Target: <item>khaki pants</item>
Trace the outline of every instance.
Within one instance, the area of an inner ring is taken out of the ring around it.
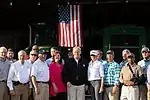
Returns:
[[[29,85],[27,84],[25,85],[20,85],[14,86],[14,90],[16,94],[17,95],[11,96],[11,100],[28,100],[28,95]]]
[[[42,83],[38,83],[39,88],[40,90],[40,94],[38,95],[37,96],[34,92],[34,100],[49,100],[49,85],[47,84]]]
[[[112,91],[113,87],[105,87],[104,94],[104,100],[119,100],[119,89],[118,89],[116,94],[112,94]]]
[[[7,82],[0,82],[0,100],[9,100],[8,89],[6,83]]]
[[[85,85],[75,86],[76,85],[71,85],[71,87],[67,87],[68,93],[67,91],[68,95],[68,99],[71,100],[85,100]]]
[[[148,91],[147,94],[147,100],[150,100],[150,91]]]
[[[138,100],[147,100],[147,89],[146,85],[139,85],[139,95],[140,99]]]
[[[137,86],[123,86],[121,92],[121,100],[139,100],[139,87]]]

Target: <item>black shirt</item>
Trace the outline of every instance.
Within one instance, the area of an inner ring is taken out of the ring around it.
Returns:
[[[69,82],[73,85],[79,85],[88,84],[87,76],[88,62],[87,60],[80,58],[77,64],[77,62],[76,62],[74,58],[69,58],[64,65],[64,67],[62,73],[63,79],[65,83]]]

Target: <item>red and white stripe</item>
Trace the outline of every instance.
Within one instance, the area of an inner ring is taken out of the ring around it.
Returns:
[[[71,20],[69,24],[67,24],[64,22],[59,23],[58,30],[59,42],[59,46],[64,47],[71,47],[78,46],[82,46],[82,42],[81,31],[80,20],[81,22],[80,17],[80,6],[78,5],[70,5],[70,20]]]

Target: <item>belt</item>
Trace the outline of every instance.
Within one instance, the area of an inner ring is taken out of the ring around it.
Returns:
[[[104,85],[104,87],[113,87],[115,85]]]
[[[24,85],[28,84],[28,82],[26,83],[21,83],[18,81],[12,81],[13,85],[15,86],[20,85]]]
[[[0,80],[0,82],[6,82],[6,80]]]
[[[125,86],[137,86],[138,84],[133,85],[129,85],[123,84]]]
[[[49,84],[49,81],[46,82],[42,81],[37,81],[37,83],[48,84]]]

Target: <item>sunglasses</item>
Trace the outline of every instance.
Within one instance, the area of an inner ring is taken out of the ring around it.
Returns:
[[[146,51],[142,51],[142,53],[149,53]]]
[[[35,54],[30,54],[33,56],[38,56]]]

